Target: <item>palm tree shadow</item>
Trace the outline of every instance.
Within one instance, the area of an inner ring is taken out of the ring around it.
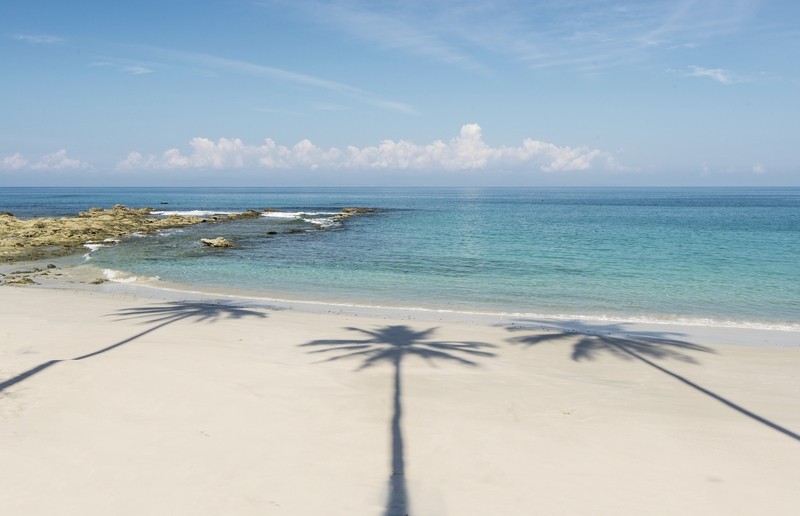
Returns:
[[[672,359],[689,363],[699,363],[688,352],[715,353],[711,348],[679,339],[682,334],[667,332],[632,332],[623,324],[591,325],[577,319],[556,324],[550,321],[525,320],[510,324],[506,329],[513,332],[537,330],[547,330],[551,333],[536,333],[514,337],[508,340],[512,343],[529,347],[546,342],[556,342],[571,338],[577,338],[572,349],[571,357],[573,361],[594,360],[601,353],[608,353],[617,358],[625,360],[637,360],[673,378],[697,391],[754,420],[795,440],[800,441],[800,435],[753,412],[654,362],[654,360]]]
[[[246,317],[264,318],[268,316],[264,312],[224,303],[180,302],[172,302],[163,304],[118,310],[115,315],[119,321],[135,318],[141,318],[143,324],[155,324],[149,328],[132,336],[92,352],[68,359],[57,359],[42,363],[28,370],[0,383],[0,392],[30,378],[56,364],[67,361],[79,361],[91,358],[108,352],[164,327],[182,320],[191,320],[195,322],[215,322],[222,319],[240,319]]]
[[[335,354],[322,362],[352,359],[362,360],[358,372],[385,361],[394,367],[393,414],[391,419],[390,430],[392,446],[391,459],[391,474],[389,480],[389,494],[384,516],[407,516],[409,511],[409,499],[405,477],[405,465],[404,442],[401,425],[403,408],[402,401],[402,369],[403,359],[408,356],[416,356],[431,363],[437,360],[453,362],[466,366],[476,367],[480,364],[474,359],[492,357],[496,355],[486,349],[496,347],[486,343],[471,341],[434,341],[429,339],[438,329],[434,328],[418,331],[404,325],[394,325],[371,330],[349,327],[345,329],[365,335],[363,339],[327,339],[311,341],[300,346],[316,348],[309,353],[320,354]]]

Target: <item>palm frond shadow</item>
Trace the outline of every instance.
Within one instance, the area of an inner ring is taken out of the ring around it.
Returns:
[[[478,366],[477,362],[467,357],[491,357],[495,354],[484,350],[495,346],[486,343],[467,341],[433,341],[428,338],[436,332],[437,328],[430,328],[426,330],[416,331],[404,325],[396,325],[372,330],[350,327],[344,329],[363,334],[365,338],[357,340],[346,339],[318,340],[307,343],[301,346],[320,348],[309,352],[316,354],[338,352],[338,355],[322,360],[324,362],[361,358],[363,361],[357,370],[362,370],[382,362],[388,362],[393,365],[406,356],[415,356],[423,359],[432,364],[436,360],[452,361],[467,366]]]
[[[0,383],[0,392],[30,378],[56,364],[67,361],[79,361],[91,358],[127,344],[133,341],[168,325],[183,320],[191,320],[195,322],[215,322],[221,319],[240,319],[246,317],[264,318],[268,316],[264,312],[225,303],[180,302],[173,302],[156,305],[123,309],[113,314],[119,321],[134,318],[142,318],[142,324],[154,324],[154,326],[132,336],[92,352],[71,358],[51,360],[41,364]]]
[[[479,366],[478,359],[492,357],[496,354],[487,350],[496,346],[487,343],[472,341],[443,341],[429,340],[438,328],[430,328],[418,331],[404,325],[393,325],[372,330],[350,327],[346,330],[363,335],[362,339],[327,339],[311,341],[300,346],[315,348],[308,353],[317,354],[335,354],[319,362],[327,362],[353,359],[362,361],[357,372],[384,362],[390,364],[394,370],[393,412],[390,427],[391,443],[391,473],[388,484],[388,498],[384,516],[407,516],[409,512],[409,498],[405,477],[405,464],[404,441],[401,424],[403,408],[402,397],[402,365],[404,357],[413,356],[421,358],[433,366],[437,360],[456,363],[464,366],[475,367]]]
[[[683,335],[671,332],[655,332],[633,331],[624,324],[588,324],[579,320],[566,321],[556,324],[551,321],[521,320],[506,326],[507,331],[517,332],[537,330],[550,333],[534,333],[510,338],[508,342],[528,347],[547,342],[557,342],[569,339],[576,339],[572,347],[571,359],[575,361],[594,360],[601,353],[607,353],[619,359],[639,361],[663,373],[751,419],[756,421],[795,440],[800,441],[800,435],[757,414],[654,362],[654,360],[670,359],[695,364],[700,363],[688,352],[705,353],[715,353],[711,348],[679,339]]]
[[[506,329],[515,332],[536,329],[549,331],[552,333],[524,335],[510,339],[512,343],[530,346],[551,341],[560,341],[571,336],[579,336],[574,345],[571,358],[576,361],[593,360],[602,352],[609,353],[619,359],[630,360],[635,359],[628,351],[656,359],[671,359],[691,363],[698,363],[695,357],[686,352],[715,353],[711,348],[679,339],[683,335],[672,332],[648,332],[640,331],[632,332],[626,328],[626,324],[591,324],[578,320],[571,320],[556,324],[551,321],[524,320],[514,323]]]

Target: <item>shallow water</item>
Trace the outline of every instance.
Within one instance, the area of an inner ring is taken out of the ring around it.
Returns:
[[[20,216],[71,215],[93,206],[150,206],[164,212],[239,212],[249,208],[280,210],[270,216],[168,231],[152,237],[133,237],[116,246],[100,248],[89,254],[89,262],[122,278],[129,274],[206,288],[223,288],[278,298],[442,309],[705,323],[800,328],[800,188],[751,189],[715,188],[382,189],[232,188],[174,189],[137,188],[79,189],[0,189],[0,209]],[[380,208],[377,214],[354,217],[338,224],[329,217],[346,205]],[[198,239],[218,236],[231,240],[237,247],[223,250],[203,247]]]

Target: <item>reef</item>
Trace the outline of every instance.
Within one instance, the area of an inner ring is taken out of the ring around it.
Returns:
[[[204,220],[198,217],[175,215],[161,217],[153,216],[151,208],[129,208],[119,204],[110,209],[92,208],[73,217],[20,219],[9,213],[0,213],[0,262],[10,262],[41,259],[76,253],[84,244],[101,243],[135,233],[150,234],[162,229],[181,227],[200,223]]]

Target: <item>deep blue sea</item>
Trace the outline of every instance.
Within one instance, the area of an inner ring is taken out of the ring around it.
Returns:
[[[87,255],[88,262],[115,277],[158,277],[163,284],[184,283],[194,289],[224,289],[273,298],[450,310],[688,322],[800,329],[800,188],[498,188],[494,189],[422,188],[0,188],[0,209],[22,217],[71,215],[94,206],[152,207],[160,211],[205,214],[271,208],[280,210],[267,216],[221,224],[196,226],[146,237],[134,236],[118,245],[100,248]],[[378,208],[379,212],[334,223],[330,215],[350,206]],[[219,236],[236,243],[230,250],[202,247],[199,238]]]

